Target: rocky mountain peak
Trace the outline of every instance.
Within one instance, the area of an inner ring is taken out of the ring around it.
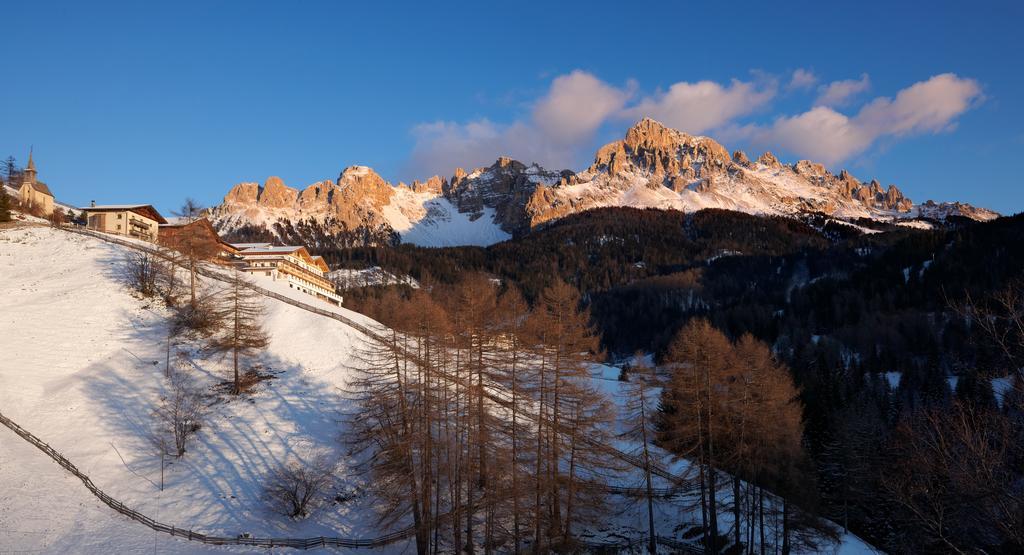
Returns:
[[[436,174],[425,181],[414,180],[411,186],[412,190],[417,193],[428,193],[440,195],[447,186],[447,181]]]
[[[534,164],[528,166],[522,162],[506,157],[500,157],[489,167],[476,168],[468,174],[459,167],[450,180],[443,186],[443,194],[460,212],[468,213],[473,220],[483,215],[485,209],[493,209],[495,221],[506,231],[516,233],[528,231],[531,225],[525,207],[538,187],[566,182],[573,172],[553,172]]]
[[[223,201],[225,205],[255,205],[258,199],[260,188],[259,183],[253,182],[244,182],[236,185],[228,192]]]
[[[663,179],[666,184],[675,188],[682,182],[689,182],[726,167],[732,160],[727,150],[720,144],[709,138],[693,136],[667,127],[651,118],[644,118],[628,130],[624,139],[604,146],[597,153],[593,164],[587,171],[592,173],[605,172],[614,177],[622,174],[644,172]]]
[[[270,208],[283,208],[292,205],[296,200],[298,196],[298,192],[296,189],[286,186],[281,178],[276,176],[272,176],[267,178],[263,187],[259,194],[258,205]]]
[[[388,184],[384,179],[371,168],[366,166],[353,165],[346,168],[340,173],[337,182],[339,187],[347,185],[356,184],[373,185]]]
[[[770,168],[779,168],[781,165],[779,161],[771,151],[766,151],[758,158],[757,162]]]
[[[794,171],[798,174],[809,177],[824,177],[827,172],[826,168],[821,164],[812,162],[808,160],[801,160],[792,165]]]
[[[752,163],[745,153],[745,152],[741,150],[736,150],[733,154],[732,158],[734,162],[742,166],[747,167],[751,167]]]

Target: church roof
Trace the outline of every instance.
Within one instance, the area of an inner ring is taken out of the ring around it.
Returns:
[[[37,191],[52,197],[54,196],[46,184],[38,181],[30,182],[30,186]]]
[[[33,154],[31,148],[28,163],[26,169],[32,171],[36,171],[35,165],[33,159]]]

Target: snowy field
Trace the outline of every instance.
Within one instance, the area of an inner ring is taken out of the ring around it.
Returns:
[[[0,230],[0,411],[60,451],[107,493],[156,520],[209,534],[232,536],[245,533],[258,537],[323,537],[374,538],[388,531],[377,528],[371,507],[338,439],[346,406],[341,390],[356,363],[354,352],[365,338],[361,333],[337,321],[265,297],[271,345],[257,362],[276,378],[263,383],[249,399],[219,399],[185,457],[166,467],[165,491],[159,492],[160,458],[148,438],[152,412],[162,394],[168,312],[158,304],[134,297],[121,276],[127,249],[97,239],[37,226]],[[7,429],[0,426],[0,553],[135,553],[242,552],[248,548],[205,546],[157,533],[112,511],[51,459]],[[303,521],[293,521],[269,512],[262,500],[262,478],[277,464],[316,450],[331,450],[341,461],[333,493],[349,500],[326,505]],[[594,531],[594,540],[645,529],[646,513],[641,503],[626,502],[609,513],[612,521]],[[199,357],[193,344],[174,344],[172,352],[189,354],[192,373],[211,385],[226,377],[230,361]],[[259,285],[371,326],[380,325],[352,311],[325,304],[266,279]],[[671,535],[680,515],[670,501],[657,505],[659,534]],[[601,367],[594,384],[620,402],[616,367]],[[853,553],[870,550],[855,538],[847,535],[839,551]],[[617,485],[635,488],[641,484],[637,472],[626,472]],[[403,542],[375,552],[396,554],[413,548]],[[687,464],[683,461],[670,464],[680,474]]]

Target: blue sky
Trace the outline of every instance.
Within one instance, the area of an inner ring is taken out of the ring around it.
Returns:
[[[598,146],[620,137],[633,120],[647,114],[688,132],[708,134],[753,156],[768,148],[786,162],[806,157],[899,187],[913,199],[961,200],[1011,213],[1024,210],[1019,164],[1024,142],[1023,8],[1020,3],[889,2],[764,4],[671,2],[491,3],[292,2],[56,3],[37,1],[5,4],[1,29],[7,78],[0,90],[0,154],[24,160],[33,144],[41,176],[66,202],[151,202],[168,212],[189,195],[207,204],[216,204],[233,184],[278,175],[294,187],[336,177],[346,165],[370,165],[391,181],[450,174],[456,165],[482,165],[503,154],[579,170],[587,165]]]

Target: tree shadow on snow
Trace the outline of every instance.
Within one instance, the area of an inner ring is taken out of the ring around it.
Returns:
[[[326,451],[339,461],[337,489],[353,488],[343,446],[338,443],[346,400],[335,385],[308,375],[301,366],[266,353],[246,362],[246,367],[257,364],[276,378],[259,383],[252,392],[238,397],[216,393],[212,386],[227,378],[231,360],[199,357],[196,341],[185,341],[174,349],[188,354],[189,361],[183,364],[172,354],[172,364],[195,379],[206,395],[209,410],[204,422],[181,459],[166,458],[164,494],[159,494],[160,454],[151,440],[155,421],[153,413],[170,389],[165,374],[165,339],[170,321],[166,310],[145,310],[148,301],[139,300],[136,311],[124,310],[119,318],[117,339],[124,347],[117,357],[92,364],[81,373],[88,399],[96,405],[101,424],[115,440],[100,450],[116,453],[133,477],[121,480],[113,476],[93,476],[94,481],[109,494],[152,517],[172,525],[217,534],[332,536],[368,535],[363,516],[353,507],[329,506],[298,523],[269,511],[263,497],[263,480],[272,468],[293,460],[304,460],[315,452]],[[127,287],[123,269],[126,260],[115,251],[105,258],[106,277]]]

